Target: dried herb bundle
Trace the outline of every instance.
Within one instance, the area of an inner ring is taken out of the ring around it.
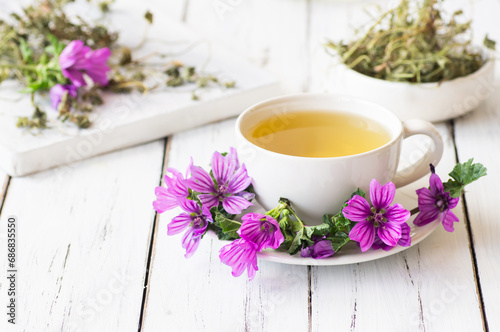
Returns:
[[[91,125],[89,114],[94,107],[103,103],[100,93],[105,90],[117,93],[129,93],[135,90],[144,92],[157,88],[162,81],[164,86],[173,87],[190,84],[194,86],[192,98],[197,99],[196,89],[206,87],[210,84],[226,88],[234,87],[234,82],[222,81],[211,75],[201,73],[194,67],[184,66],[181,62],[163,59],[169,56],[158,52],[137,60],[129,48],[117,44],[118,33],[109,31],[102,25],[91,25],[78,16],[76,22],[67,17],[64,11],[64,6],[73,0],[40,0],[37,4],[23,8],[21,15],[11,14],[9,22],[0,20],[0,83],[6,79],[18,79],[25,87],[24,92],[32,93],[32,102],[34,101],[33,94],[38,91],[46,91],[59,84],[66,85],[72,82],[62,74],[59,57],[64,48],[72,41],[81,41],[92,49],[108,48],[113,52],[108,63],[110,70],[108,74],[109,82],[105,87],[98,84],[79,88],[77,97],[64,92],[57,107],[59,122],[74,122],[79,128],[87,128]],[[48,127],[47,113],[40,106],[33,103],[34,111],[33,116],[19,118],[17,126],[33,129],[43,129]],[[98,3],[103,13],[110,11],[110,5],[114,0]],[[153,14],[149,11],[143,16],[149,24],[153,24]],[[146,84],[148,77],[154,77],[153,83]],[[149,61],[153,59],[160,61]]]
[[[379,18],[360,39],[346,44],[341,41],[337,43],[329,42],[327,47],[335,50],[342,57],[342,61],[349,67],[362,74],[376,78],[392,81],[402,81],[418,83],[441,82],[468,75],[479,69],[486,62],[479,50],[472,50],[470,38],[466,37],[470,30],[470,21],[465,23],[459,23],[463,11],[456,11],[446,22],[437,5],[438,0],[424,0],[417,3],[406,0],[402,0],[398,6],[382,14]],[[494,42],[485,37],[485,46],[494,47]]]

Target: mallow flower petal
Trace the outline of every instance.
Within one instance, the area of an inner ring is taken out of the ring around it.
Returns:
[[[374,178],[370,183],[370,199],[373,205],[377,211],[387,208],[392,202],[394,198],[396,189],[394,183],[388,182],[383,186]]]
[[[247,209],[248,207],[253,205],[252,203],[248,201],[241,197],[235,196],[231,196],[229,197],[225,197],[222,202],[223,207],[228,213],[233,214],[238,214],[242,212],[240,211]]]
[[[418,203],[419,207],[425,207],[423,206],[430,207],[434,207],[436,203],[436,194],[431,191],[430,189],[426,188],[422,188],[417,190],[416,191],[418,198]]]
[[[235,165],[235,170],[239,169],[240,166],[236,149],[234,147],[230,147],[229,153],[226,156],[227,159],[232,163]]]
[[[432,173],[429,180],[430,188],[431,191],[435,193],[443,193],[443,184],[441,180],[437,174],[433,173]]]
[[[445,230],[449,232],[453,232],[454,230],[454,222],[458,222],[459,218],[451,211],[450,210],[446,210],[441,213],[440,218],[442,223]]]
[[[391,247],[396,246],[398,242],[401,237],[401,226],[398,224],[390,222],[386,222],[378,228],[377,234],[384,243]]]
[[[167,235],[174,235],[179,233],[189,226],[189,225],[192,221],[191,217],[187,213],[183,213],[173,218],[171,221],[167,226]]]
[[[411,229],[409,225],[405,223],[404,223],[402,224],[401,225],[401,237],[398,242],[398,245],[405,247],[409,247],[411,244],[411,237],[410,235]]]
[[[68,68],[72,66],[80,56],[79,56],[81,52],[85,46],[83,41],[79,40],[74,40],[71,42],[64,48],[59,57],[59,63],[62,69],[63,68]]]
[[[247,171],[245,164],[241,164],[243,165],[230,177],[228,184],[228,192],[234,194],[238,193],[244,190],[251,184],[252,178],[248,176]]]
[[[322,240],[313,245],[313,249],[310,255],[313,259],[320,259],[332,256],[336,253],[335,252],[332,247],[332,242],[329,240]]]
[[[196,236],[192,231],[193,230],[188,229],[185,233],[182,239],[182,247],[186,249],[185,258],[190,258],[195,252],[199,246],[200,242],[200,236]]]
[[[401,204],[397,203],[387,208],[386,213],[384,213],[384,217],[390,222],[397,223],[399,224],[404,223],[409,219],[411,214],[410,211],[406,210]]]
[[[168,210],[170,210],[178,206],[178,202],[177,198],[168,192],[166,188],[162,187],[156,187],[155,192],[155,193],[158,199],[153,202],[153,206],[155,210],[159,213],[162,213]]]
[[[234,172],[235,168],[234,163],[231,163],[229,159],[224,157],[217,151],[212,155],[212,160],[211,164],[214,177],[218,185],[223,185],[227,183]]]
[[[414,219],[413,223],[418,226],[423,226],[430,223],[438,218],[440,210],[436,207],[433,207],[435,208],[424,210],[425,211],[420,211],[416,218]]]
[[[243,239],[256,245],[258,252],[268,247],[275,249],[279,247],[284,240],[284,237],[280,230],[278,222],[270,216],[259,213],[247,213],[242,218],[242,224],[240,228],[237,232],[241,237]]]
[[[255,277],[255,273],[258,269],[257,264],[257,251],[254,245],[248,242],[243,239],[238,239],[229,244],[224,246],[220,251],[219,256],[222,262],[232,268],[232,275],[236,277],[240,276],[244,272],[245,268],[250,281]]]
[[[186,212],[190,213],[194,213],[198,214],[200,211],[201,210],[200,207],[196,201],[188,199],[181,199],[183,198],[179,199],[179,206]]]
[[[216,191],[213,181],[208,172],[198,166],[191,166],[190,170],[191,170],[192,177],[186,181],[188,185],[188,187],[197,192],[204,193],[215,193]]]
[[[62,72],[64,76],[70,79],[72,84],[77,87],[85,86],[87,85],[83,76],[82,72],[78,70],[68,69],[62,69]]]
[[[359,222],[365,220],[372,214],[370,205],[364,198],[358,195],[356,195],[349,200],[346,207],[344,207],[342,211],[344,216],[348,219],[352,221]]]
[[[219,205],[219,201],[218,197],[211,194],[199,194],[198,197],[202,203],[203,206],[209,209],[213,207],[217,207]]]
[[[350,239],[359,242],[362,252],[368,251],[372,245],[374,241],[375,237],[375,228],[371,222],[366,220],[357,223],[352,229],[349,234]]]
[[[458,197],[454,198],[453,199],[447,191],[446,196],[446,197],[448,201],[448,209],[450,210],[456,207],[458,203],[460,198]]]

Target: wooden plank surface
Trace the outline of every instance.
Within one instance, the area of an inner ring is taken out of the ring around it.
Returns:
[[[500,224],[498,220],[498,204],[495,191],[500,183],[499,167],[500,163],[500,75],[497,75],[496,85],[490,87],[492,92],[492,97],[488,100],[476,111],[463,118],[456,121],[455,129],[458,157],[463,162],[474,156],[476,162],[482,162],[488,169],[487,177],[469,186],[465,195],[473,245],[473,253],[477,262],[479,280],[484,302],[485,315],[490,331],[500,331],[500,318],[498,314],[500,306],[500,285],[498,281],[498,275],[500,275],[500,247],[498,239],[500,232]]]
[[[157,331],[160,326],[167,330],[206,331],[257,331],[296,330],[305,331],[308,327],[308,278],[307,267],[283,265],[259,260],[259,270],[254,280],[249,283],[245,275],[238,278],[234,278],[229,267],[222,264],[218,256],[219,250],[224,243],[208,238],[204,239],[197,251],[191,258],[185,260],[181,242],[182,235],[167,236],[167,224],[180,211],[174,210],[160,214],[154,250],[145,316],[143,324],[144,331]],[[230,120],[173,136],[168,161],[168,167],[174,167],[184,171],[192,155],[196,164],[207,168],[213,151],[226,151],[235,143],[234,130],[234,120]]]
[[[8,188],[8,183],[9,185],[10,178],[4,171],[0,170],[0,209],[2,207],[6,192]]]
[[[224,45],[244,58],[262,67],[279,80],[285,92],[299,92],[308,90],[309,72],[309,1],[303,0],[292,1],[284,0],[222,1],[189,0],[187,20],[188,25],[209,39]]]
[[[154,215],[151,208],[152,188],[159,183],[164,150],[164,140],[91,159],[70,167],[60,168],[30,176],[12,179],[1,216],[2,221],[11,214],[18,217],[17,243],[18,249],[18,329],[25,331],[136,331],[141,309],[145,271],[151,227]]]

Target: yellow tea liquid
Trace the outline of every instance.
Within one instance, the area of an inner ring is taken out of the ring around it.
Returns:
[[[307,157],[333,157],[353,155],[373,150],[389,142],[391,138],[386,129],[379,123],[361,116],[339,112],[319,111],[297,111],[284,114],[274,115],[258,123],[246,133],[245,137],[253,143],[267,150],[287,155]]]

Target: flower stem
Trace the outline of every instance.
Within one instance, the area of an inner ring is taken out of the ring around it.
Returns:
[[[23,70],[36,71],[40,69],[40,66],[44,66],[47,67],[46,65],[38,65],[14,64],[4,63],[0,63],[0,68],[11,68]],[[60,70],[53,68],[46,68],[46,70],[56,72]]]
[[[421,212],[420,211],[418,207],[413,208],[411,211],[410,209],[410,214],[413,215],[419,213],[417,212]]]
[[[0,68],[13,68],[25,70],[30,70],[34,71],[38,68],[37,67],[36,65],[28,65],[10,64],[0,64]]]

